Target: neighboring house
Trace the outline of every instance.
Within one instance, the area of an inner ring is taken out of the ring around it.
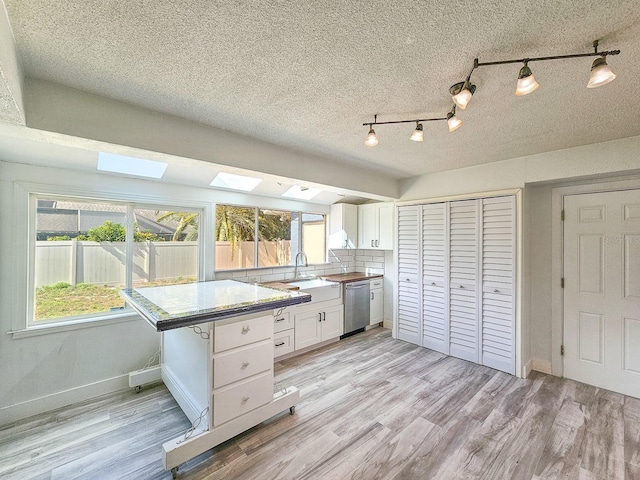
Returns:
[[[74,238],[80,235],[86,235],[90,229],[98,227],[108,221],[124,225],[126,221],[126,207],[116,205],[79,203],[50,200],[38,200],[36,224],[37,228],[37,240],[46,240],[51,237],[60,236],[67,236]],[[148,231],[167,241],[172,240],[177,222],[171,219],[161,224],[155,220],[160,214],[152,210],[135,210],[134,215],[139,230]]]

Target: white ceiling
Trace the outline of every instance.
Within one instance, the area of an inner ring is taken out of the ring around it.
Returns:
[[[135,2],[123,0],[29,0],[5,0],[24,74],[315,154],[398,179],[640,134],[638,82],[640,75],[640,11],[637,0],[594,1],[516,0],[457,1],[375,0],[364,2],[249,0],[227,1]],[[378,121],[446,115],[452,104],[447,88],[466,77],[476,56],[482,61],[589,52],[593,39],[600,39],[600,50],[620,49],[622,53],[607,60],[618,77],[613,83],[597,89],[586,89],[592,58],[530,63],[541,88],[526,97],[513,96],[519,65],[481,67],[472,74],[478,89],[467,110],[457,112],[466,124],[450,135],[444,122],[425,123],[425,141],[421,144],[407,140],[413,125],[377,126],[380,144],[373,149],[363,145],[368,128],[361,125],[379,114]]]

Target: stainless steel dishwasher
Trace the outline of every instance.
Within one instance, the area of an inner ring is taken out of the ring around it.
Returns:
[[[360,281],[346,283],[344,292],[345,304],[344,327],[344,337],[363,331],[366,326],[369,325],[370,317],[370,280]]]

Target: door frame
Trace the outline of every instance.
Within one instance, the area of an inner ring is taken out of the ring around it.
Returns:
[[[564,186],[552,188],[552,279],[553,285],[551,302],[552,319],[551,340],[551,374],[560,377],[564,377],[564,360],[561,354],[561,348],[564,342],[564,294],[561,284],[564,268],[564,224],[561,217],[561,212],[564,208],[564,197],[572,195],[603,193],[609,192],[640,189],[640,178],[605,181],[601,179],[593,183]]]

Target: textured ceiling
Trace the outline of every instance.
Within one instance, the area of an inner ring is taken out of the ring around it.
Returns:
[[[25,74],[305,151],[309,151],[398,178],[451,169],[640,134],[638,82],[640,75],[640,11],[637,0],[597,1],[498,0],[445,2],[434,0],[343,2],[320,0],[294,2],[239,0],[233,2],[196,0],[169,2],[110,0],[5,0],[19,55]],[[425,143],[409,142],[412,124],[377,127],[380,144],[374,148],[364,147],[365,123],[378,114],[378,121],[445,115],[452,105],[447,87],[465,78],[476,56],[482,61],[588,52],[594,39],[600,39],[602,49],[622,49],[622,54],[608,60],[618,79],[599,89],[586,89],[591,58],[533,63],[529,64],[541,86],[535,93],[519,98],[513,95],[519,65],[480,67],[472,78],[478,89],[467,110],[458,113],[466,125],[451,135],[442,121],[425,124]]]

